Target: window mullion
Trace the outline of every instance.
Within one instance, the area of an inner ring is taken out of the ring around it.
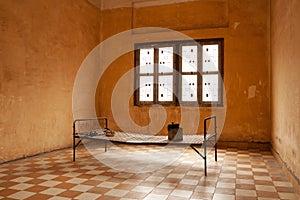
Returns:
[[[158,54],[157,52],[158,57],[157,68],[158,85],[157,98],[158,103],[163,104],[173,104],[175,103],[174,90],[174,66],[177,65],[173,62],[175,61],[174,54],[175,48],[174,44],[165,44],[160,46],[157,48]]]
[[[156,104],[158,103],[158,58],[159,60],[158,55],[158,49],[156,48],[154,48],[154,81],[153,88],[154,86],[153,90],[154,94],[153,94],[154,96],[153,103]]]

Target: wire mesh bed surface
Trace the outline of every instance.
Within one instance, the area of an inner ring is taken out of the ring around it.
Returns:
[[[105,134],[108,129],[108,120],[104,117],[92,118],[78,119],[74,120],[73,125],[73,161],[75,161],[75,155],[76,147],[81,143],[82,139],[87,139],[103,141],[105,144],[105,153],[107,150],[107,142],[113,142],[133,144],[164,144],[185,145],[189,145],[204,161],[204,173],[207,177],[207,148],[215,148],[215,161],[217,161],[217,137],[216,120],[216,116],[205,117],[203,122],[204,124],[204,130],[202,135],[198,134],[183,134],[183,140],[181,141],[168,140],[168,136],[151,135],[134,133],[122,132],[117,132],[115,131],[113,135],[109,136]],[[207,126],[208,121],[213,120],[213,131],[208,133]],[[80,122],[92,122],[95,124],[81,125],[82,130],[79,130]],[[203,148],[201,153],[196,147],[200,146]]]
[[[168,136],[151,135],[145,134],[132,133],[122,132],[114,132],[114,136],[106,136],[104,131],[102,130],[96,130],[92,132],[90,132],[78,133],[78,136],[83,139],[85,138],[90,139],[100,140],[107,141],[125,143],[146,144],[170,144],[168,143],[175,144],[185,144],[189,145],[193,144],[195,145],[199,145],[203,144],[204,139],[204,135],[184,135],[182,141],[172,141],[168,140]],[[207,138],[213,136],[213,134],[207,134]]]

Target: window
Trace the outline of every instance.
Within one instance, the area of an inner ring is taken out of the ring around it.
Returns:
[[[135,92],[134,99],[135,105],[147,105],[151,104],[174,105],[193,105],[210,106],[214,105],[219,106],[223,105],[222,81],[223,77],[223,39],[205,39],[205,40],[150,43],[135,44]]]

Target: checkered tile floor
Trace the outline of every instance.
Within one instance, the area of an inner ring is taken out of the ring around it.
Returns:
[[[203,160],[190,148],[186,149],[176,161],[150,172],[135,172],[117,170],[117,165],[111,168],[98,161],[101,157],[109,152],[113,152],[115,148],[120,148],[129,153],[141,154],[149,152],[161,151],[164,147],[156,145],[119,145],[117,146],[110,146],[108,152],[99,150],[98,160],[94,157],[82,146],[78,147],[76,162],[72,162],[72,149],[66,149],[0,165],[0,199],[51,199],[55,200],[74,199],[84,199],[88,200],[97,199],[171,199],[212,199],[217,200],[262,199],[299,199],[295,191],[269,150],[256,149],[242,150],[230,148],[218,150],[218,162],[214,161],[213,151],[209,153],[208,166],[208,177],[203,176]],[[139,165],[143,162],[126,156],[120,155],[128,163]],[[174,149],[170,148],[171,153],[168,155],[174,154]],[[121,166],[125,162],[120,162]]]

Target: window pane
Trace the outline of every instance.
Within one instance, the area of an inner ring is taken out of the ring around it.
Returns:
[[[218,45],[216,44],[214,45],[203,45],[203,57],[202,62],[203,68],[203,72],[218,72]]]
[[[145,49],[140,49],[140,73],[153,73],[154,71],[154,48],[149,48]]]
[[[197,46],[195,45],[193,46],[182,46],[182,72],[197,72],[198,59],[197,58],[198,53],[197,52]]]
[[[182,75],[182,101],[197,101],[197,75]]]
[[[218,74],[213,74],[209,75],[203,75],[202,78],[203,78],[202,85],[202,101],[206,101],[204,102],[211,101],[218,101],[218,94],[219,90],[218,81]]]
[[[162,47],[164,48],[159,48],[159,73],[164,73],[173,72],[173,47]]]
[[[142,101],[153,101],[153,81],[153,76],[140,76],[139,96],[139,100]]]
[[[173,76],[159,76],[158,83],[158,101],[173,101]]]

